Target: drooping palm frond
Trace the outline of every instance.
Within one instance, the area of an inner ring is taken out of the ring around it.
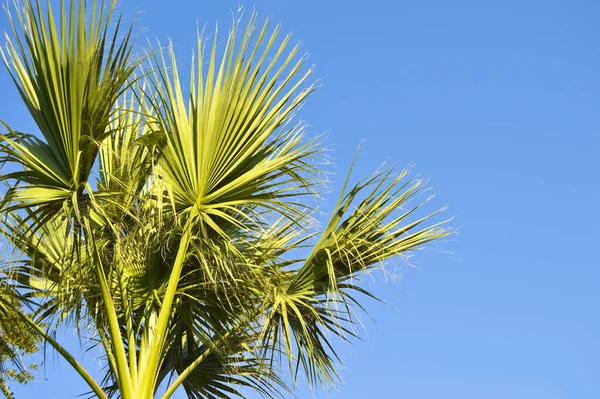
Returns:
[[[430,241],[442,238],[450,233],[442,227],[445,221],[421,226],[441,211],[434,212],[414,221],[405,222],[411,214],[427,202],[430,198],[408,207],[409,203],[424,187],[422,180],[404,182],[407,169],[394,177],[391,169],[379,172],[342,195],[325,229],[300,268],[291,273],[287,282],[279,283],[286,287],[273,296],[273,304],[266,322],[265,341],[271,341],[272,348],[283,345],[293,373],[298,373],[298,366],[302,367],[311,384],[321,383],[330,384],[336,378],[335,367],[337,356],[326,334],[331,333],[345,339],[356,335],[351,327],[354,322],[353,309],[360,302],[352,296],[351,291],[373,297],[369,292],[360,287],[360,275],[393,256],[405,256]],[[353,210],[353,205],[364,191],[370,189]],[[292,361],[297,363],[292,369]]]
[[[76,326],[87,311],[84,305],[86,295],[90,296],[88,291],[93,285],[93,275],[89,274],[90,269],[84,253],[81,252],[81,246],[70,232],[65,219],[59,217],[49,220],[32,233],[27,216],[21,216],[19,212],[14,211],[6,213],[3,228],[3,236],[11,238],[7,241],[10,245],[5,252],[5,269],[20,285],[20,291],[24,297],[36,300],[38,318],[55,329],[70,316],[74,316]]]
[[[255,391],[265,397],[272,398],[281,396],[281,392],[289,390],[283,379],[262,355],[260,340],[260,326],[237,323],[224,330],[207,340],[196,341],[196,335],[186,333],[181,336],[181,340],[171,347],[167,362],[163,366],[163,373],[165,377],[170,373],[176,373],[182,375],[191,364],[199,358],[203,359],[197,367],[192,370],[183,382],[183,387],[189,398],[195,398],[245,397],[245,391]]]

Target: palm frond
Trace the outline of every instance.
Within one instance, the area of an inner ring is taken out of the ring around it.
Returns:
[[[181,82],[173,46],[168,47],[168,60],[164,55],[156,58],[152,75],[153,91],[147,91],[150,104],[157,116],[157,128],[165,134],[166,142],[158,161],[159,173],[168,185],[178,210],[185,212],[195,207],[200,215],[199,221],[208,229],[223,234],[221,222],[239,223],[239,219],[254,219],[250,210],[259,206],[274,209],[292,218],[298,216],[288,198],[306,193],[311,184],[309,177],[315,172],[308,159],[316,154],[315,142],[304,142],[301,129],[293,127],[274,137],[289,121],[294,111],[312,90],[312,86],[299,90],[312,71],[301,72],[305,58],[293,61],[300,48],[287,49],[290,39],[288,34],[278,47],[275,44],[280,28],[276,27],[272,34],[268,36],[268,23],[264,23],[253,42],[257,24],[253,14],[238,44],[238,23],[232,28],[220,61],[217,56],[216,33],[210,56],[205,59],[204,40],[198,36],[198,62],[193,61],[188,96]],[[208,71],[203,70],[206,60]]]
[[[0,136],[1,161],[22,165],[23,171],[2,175],[2,180],[17,181],[3,200],[13,209],[37,207],[35,212],[41,215],[59,212],[63,203],[71,201],[71,207],[76,210],[82,193],[86,188],[101,143],[110,133],[109,125],[113,118],[113,106],[126,87],[137,64],[132,59],[131,28],[122,35],[120,17],[114,29],[109,28],[113,17],[113,6],[106,8],[102,2],[88,11],[83,1],[72,0],[68,3],[61,1],[59,20],[55,18],[52,7],[48,6],[45,14],[40,1],[26,1],[22,8],[15,7],[16,18],[7,8],[13,36],[6,35],[6,48],[2,50],[2,58],[13,79],[24,102],[37,125],[44,140],[38,139],[11,130]]]
[[[326,334],[330,333],[343,339],[356,336],[352,328],[355,322],[354,307],[361,304],[352,296],[351,291],[373,297],[370,293],[359,286],[360,276],[394,256],[404,257],[428,242],[447,236],[450,232],[443,227],[445,221],[434,223],[427,222],[444,209],[413,221],[407,221],[410,216],[431,198],[427,198],[414,205],[409,205],[409,201],[423,190],[425,184],[420,180],[406,181],[407,169],[395,176],[391,168],[376,173],[368,179],[356,185],[347,193],[343,193],[327,225],[301,267],[290,274],[288,281],[277,282],[275,286],[280,287],[273,296],[271,310],[265,322],[264,340],[269,341],[272,349],[282,344],[294,375],[302,368],[311,384],[330,384],[336,379],[335,368],[337,356]],[[354,209],[351,208],[354,202],[358,202]],[[363,200],[358,199],[366,191]]]

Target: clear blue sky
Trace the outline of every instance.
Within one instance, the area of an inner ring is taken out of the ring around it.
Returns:
[[[355,176],[365,176],[385,160],[404,165],[415,163],[415,171],[432,178],[439,206],[447,202],[460,234],[436,249],[418,253],[413,259],[415,268],[404,267],[401,282],[378,282],[375,289],[389,304],[368,304],[378,324],[368,323],[364,342],[339,346],[345,365],[338,393],[316,392],[315,397],[363,398],[460,399],[600,398],[600,243],[599,125],[600,119],[600,3],[592,1],[361,1],[163,1],[123,0],[121,4],[128,15],[143,10],[137,24],[141,38],[172,38],[184,64],[190,58],[197,23],[227,27],[238,3],[281,22],[302,42],[323,84],[304,107],[300,116],[310,123],[313,135],[326,131],[341,176],[358,144],[363,142]],[[83,386],[63,361],[56,368],[49,356],[46,377],[23,389],[18,387],[18,398],[60,398],[80,393]],[[0,116],[14,127],[25,131],[32,126],[4,71],[0,75]],[[297,397],[310,399],[313,395],[302,385]],[[5,16],[0,17],[0,28],[6,28]]]

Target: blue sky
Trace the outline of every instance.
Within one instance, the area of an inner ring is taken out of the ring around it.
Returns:
[[[240,4],[283,23],[284,31],[292,31],[316,66],[316,75],[323,83],[299,115],[310,124],[311,135],[327,132],[338,175],[334,187],[338,189],[357,145],[362,144],[354,176],[365,177],[384,161],[415,165],[414,171],[431,178],[437,205],[450,204],[448,215],[456,215],[453,225],[460,232],[441,245],[419,253],[412,259],[413,267],[398,265],[404,277],[399,281],[376,281],[371,287],[389,303],[368,305],[377,324],[367,321],[363,342],[337,346],[345,364],[338,392],[311,392],[302,385],[297,397],[449,399],[600,398],[600,263],[598,259],[600,211],[599,157],[600,63],[600,6],[594,1],[367,1],[194,1],[122,0],[125,15],[143,11],[136,19],[140,40],[171,37],[184,65],[190,56],[197,24],[229,26],[232,11]],[[85,388],[66,364],[49,356],[45,376],[25,388],[18,387],[17,398],[73,397]],[[19,130],[33,128],[5,72],[0,73],[0,117]],[[5,16],[1,16],[0,28],[7,28]]]

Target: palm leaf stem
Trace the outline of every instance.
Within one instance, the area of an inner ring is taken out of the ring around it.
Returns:
[[[119,320],[114,306],[114,302],[110,293],[110,289],[95,245],[91,245],[93,260],[95,264],[95,269],[99,282],[104,305],[107,312],[107,318],[110,336],[115,356],[117,377],[121,390],[121,395],[122,399],[136,399],[134,392],[123,340],[121,333]],[[93,242],[93,235],[89,220],[84,218],[84,225],[88,236]]]
[[[188,219],[183,230],[177,254],[169,278],[167,287],[157,321],[156,326],[149,323],[145,328],[155,328],[154,334],[156,338],[155,344],[150,346],[149,350],[148,361],[144,364],[140,364],[141,372],[141,379],[139,383],[142,398],[150,397],[153,395],[158,377],[160,366],[160,353],[163,352],[166,333],[169,326],[169,320],[171,316],[171,310],[179,282],[183,265],[187,255],[188,248],[192,235],[192,228],[197,212],[197,205],[192,207]]]

